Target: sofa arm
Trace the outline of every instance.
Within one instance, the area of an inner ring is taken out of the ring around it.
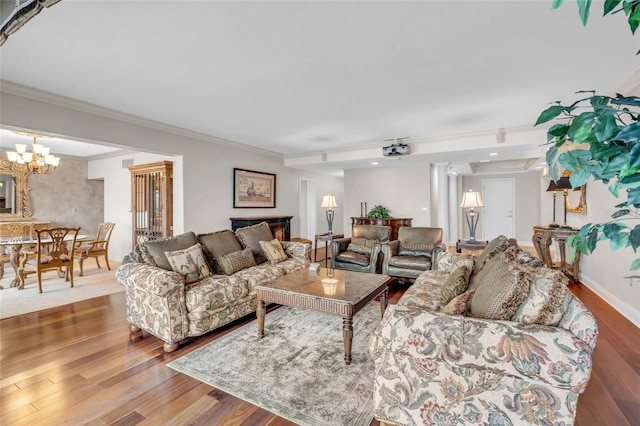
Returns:
[[[188,318],[185,299],[185,283],[183,278],[180,274],[147,264],[141,263],[129,263],[119,266],[116,272],[116,281],[126,287],[126,314],[128,322],[154,335],[169,344],[176,343],[185,338],[188,332]]]
[[[436,261],[438,257],[439,253],[446,252],[446,246],[444,243],[440,243],[434,247],[431,253],[431,267],[432,271],[437,269],[437,265]]]
[[[553,387],[565,389],[580,393],[585,389],[591,373],[592,348],[570,332],[562,328],[504,321],[487,320],[429,312],[422,309],[393,305],[388,308],[382,321],[374,332],[370,348],[374,360],[379,359],[382,351],[410,357],[422,364],[431,363],[440,364],[442,368],[459,368],[490,371],[511,377],[515,377]]]
[[[375,365],[374,388],[374,415],[379,420],[395,424],[434,424],[437,418],[447,419],[450,424],[491,423],[491,418],[502,424],[530,424],[533,417],[541,424],[573,424],[579,395],[584,389],[591,373],[591,349],[565,329],[543,326],[527,325],[504,321],[491,321],[445,315],[392,304],[387,309],[370,342],[370,351]]]

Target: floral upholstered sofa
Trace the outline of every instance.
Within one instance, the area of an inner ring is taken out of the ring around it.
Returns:
[[[596,344],[597,327],[594,315],[566,288],[567,280],[563,274],[543,267],[539,260],[521,249],[512,241],[502,236],[491,242],[480,255],[442,253],[438,256],[436,269],[422,273],[396,304],[389,306],[371,341],[370,352],[375,362],[374,405],[376,418],[384,423],[402,425],[516,425],[520,424],[561,425],[573,424],[579,395],[585,390],[592,370],[592,352]]]
[[[143,330],[165,341],[164,348],[167,353],[176,350],[180,341],[187,337],[201,335],[255,311],[257,285],[309,266],[310,243],[279,241],[274,238],[266,222],[248,227],[237,229],[235,233],[229,230],[197,235],[191,232],[168,238],[150,241],[140,244],[127,256],[116,272],[116,280],[126,287],[126,315],[132,332]]]

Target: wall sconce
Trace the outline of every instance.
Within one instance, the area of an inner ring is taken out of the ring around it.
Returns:
[[[332,235],[332,224],[334,215],[333,208],[337,208],[338,206],[334,195],[329,194],[324,196],[320,207],[327,208],[326,215],[327,220],[328,224],[328,235]]]

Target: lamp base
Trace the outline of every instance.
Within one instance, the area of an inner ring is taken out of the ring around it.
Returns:
[[[466,240],[465,243],[468,244],[480,244],[480,241],[478,241],[474,239],[475,240]]]
[[[560,225],[555,222],[552,222],[552,223],[547,226],[553,228],[558,228]]]

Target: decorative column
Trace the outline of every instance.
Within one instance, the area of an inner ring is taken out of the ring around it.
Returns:
[[[459,196],[458,191],[458,176],[453,174],[448,176],[449,186],[449,230],[450,228],[448,244],[455,244],[460,237],[458,228],[460,211],[458,205]]]
[[[449,241],[450,230],[449,223],[448,179],[447,171],[449,163],[435,163],[436,170],[437,188],[436,200],[437,208],[437,226],[443,228],[443,241]]]

